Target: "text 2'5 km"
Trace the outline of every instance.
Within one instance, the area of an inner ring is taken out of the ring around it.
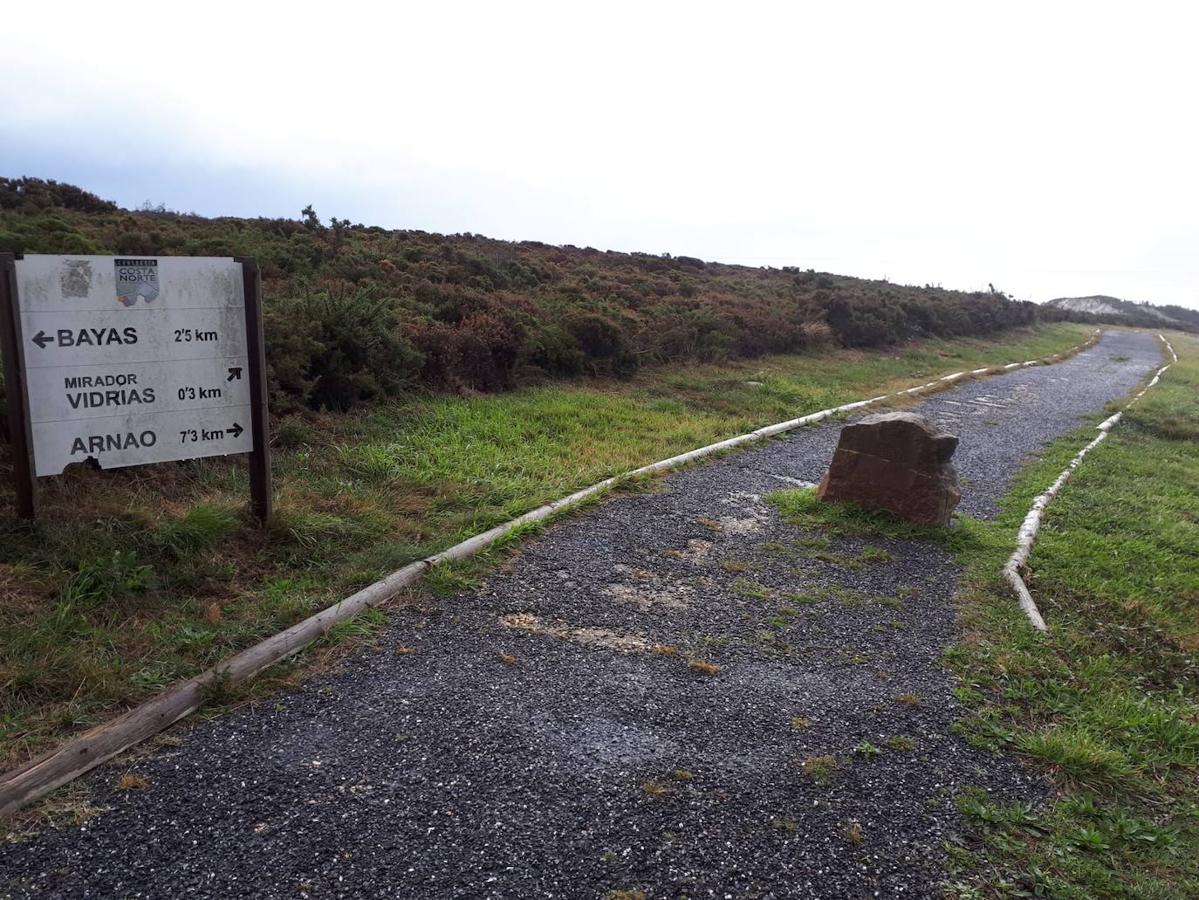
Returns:
[[[207,330],[200,330],[188,328],[178,328],[174,330],[174,342],[179,343],[206,342],[215,342],[219,340],[217,331]]]

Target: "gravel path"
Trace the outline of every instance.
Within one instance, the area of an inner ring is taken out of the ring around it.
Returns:
[[[81,827],[51,831],[0,848],[0,896],[184,897],[191,896],[601,897],[621,889],[658,897],[789,897],[936,896],[947,842],[962,825],[952,799],[965,785],[983,785],[1002,798],[1037,798],[1044,787],[1014,763],[971,748],[949,731],[957,710],[938,655],[953,638],[952,596],[958,572],[946,551],[920,542],[843,540],[824,546],[818,536],[781,522],[762,497],[796,479],[815,481],[828,463],[839,427],[831,423],[664,479],[662,492],[618,497],[555,527],[480,587],[425,610],[399,611],[377,645],[273,704],[231,715],[183,733],[184,747],[131,764],[147,781],[144,791],[112,790],[126,766],[105,768],[88,779],[95,802],[111,809]],[[1112,332],[1094,348],[1054,367],[1035,367],[968,384],[926,400],[917,408],[958,434],[965,513],[987,517],[1026,456],[1132,388],[1161,359],[1154,337]],[[709,675],[689,667],[691,657],[721,667]],[[892,561],[860,557],[869,545],[888,552]],[[854,752],[865,741],[881,752]]]

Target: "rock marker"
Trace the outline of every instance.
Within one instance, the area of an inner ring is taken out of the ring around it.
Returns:
[[[843,428],[831,463],[817,489],[817,496],[825,500],[844,501],[867,507],[883,509],[904,520],[922,525],[947,526],[961,496],[956,471],[950,461],[959,440],[922,415],[906,411],[873,414]]]

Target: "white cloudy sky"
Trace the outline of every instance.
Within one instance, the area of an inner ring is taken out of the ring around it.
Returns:
[[[342,3],[43,3],[10,10],[0,62],[0,172],[71,180],[129,207],[148,200],[206,214],[289,215],[312,202],[320,214],[388,226],[696,256],[761,265],[786,265],[964,288],[995,286],[1027,299],[1095,293],[1199,307],[1199,155],[1197,13],[1184,3],[696,3]]]

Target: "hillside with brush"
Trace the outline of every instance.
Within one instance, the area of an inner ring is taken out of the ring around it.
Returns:
[[[333,218],[326,226],[310,207],[297,219],[208,218],[160,210],[129,211],[75,186],[32,178],[0,179],[0,251],[69,254],[250,256],[259,261],[263,276],[272,401],[276,410],[302,407],[344,409],[422,386],[464,392],[505,390],[524,383],[583,374],[625,376],[644,366],[674,361],[744,358],[823,346],[873,347],[925,336],[980,336],[1037,320],[1036,306],[997,294],[905,286],[789,268],[757,268],[708,262],[691,257],[619,252],[372,227]]]

